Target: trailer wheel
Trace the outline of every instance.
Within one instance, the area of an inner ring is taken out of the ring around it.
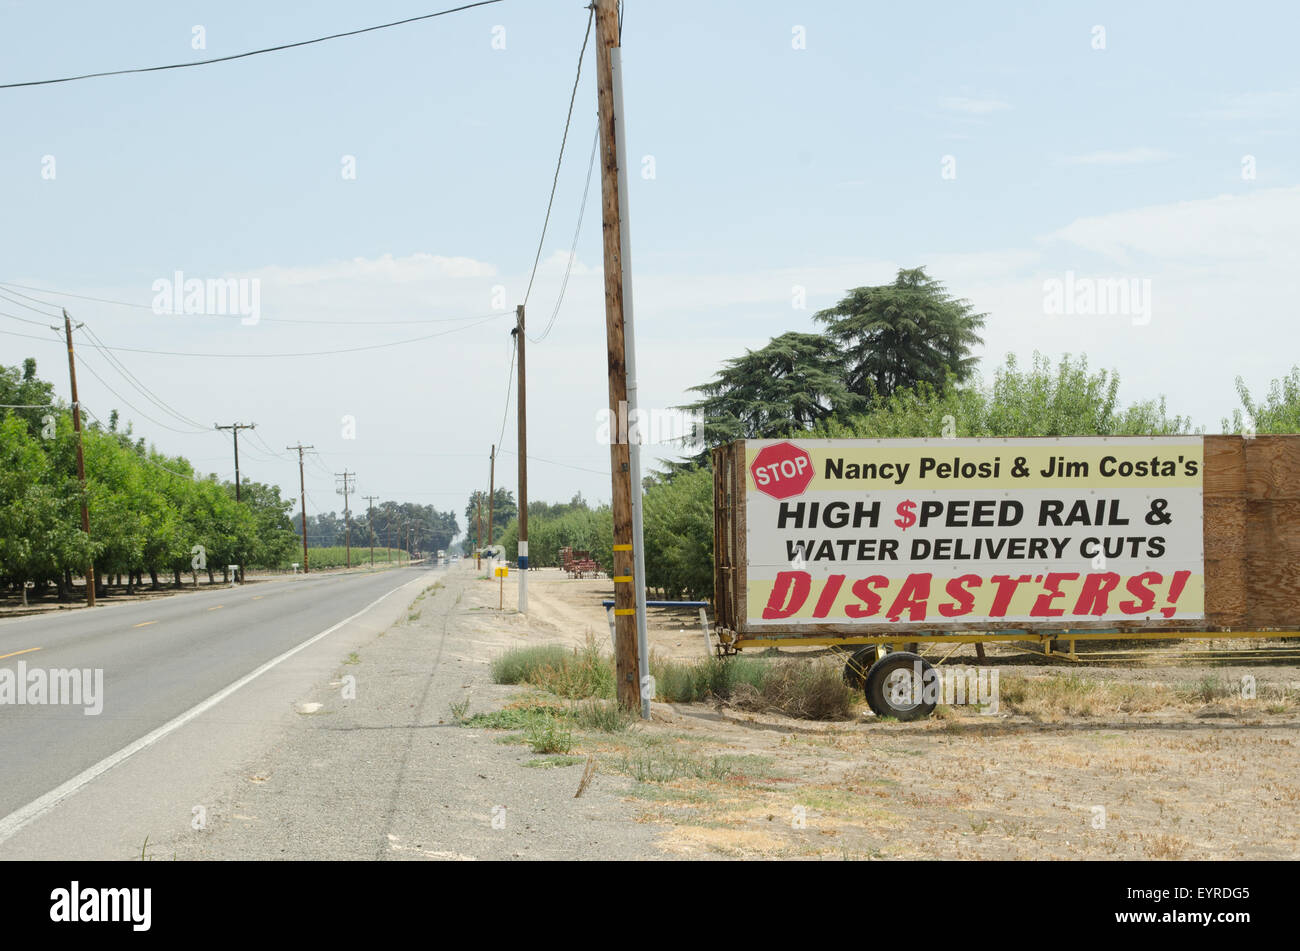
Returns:
[[[937,704],[932,702],[926,703],[923,696],[916,695],[918,685],[914,683],[915,665],[919,662],[922,678],[933,666],[913,652],[890,652],[870,667],[866,679],[864,691],[868,704],[877,715],[891,717],[900,721],[913,721],[929,717]]]
[[[854,690],[865,690],[867,675],[870,669],[877,660],[877,647],[873,645],[868,645],[855,650],[847,657],[843,673],[843,681],[850,688]]]

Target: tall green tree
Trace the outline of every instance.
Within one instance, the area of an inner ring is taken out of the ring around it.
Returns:
[[[943,387],[950,376],[960,382],[968,377],[977,363],[970,349],[983,341],[979,334],[988,315],[976,312],[970,302],[950,296],[942,283],[926,274],[924,268],[900,269],[893,284],[853,288],[839,303],[814,315],[814,319],[824,324],[833,349],[842,357],[848,390],[862,397],[887,396],[898,389],[924,383],[937,388]]]
[[[68,597],[62,574],[67,565],[84,565],[94,551],[91,541],[81,530],[78,516],[79,494],[67,478],[57,471],[40,438],[29,433],[26,422],[16,414],[0,416],[0,579],[21,586],[23,604],[27,603],[26,584],[30,580],[43,587],[48,580],[56,581],[62,597]],[[61,421],[59,438],[70,440],[71,425],[66,416]]]
[[[22,368],[0,366],[0,406],[19,407],[11,410],[0,409],[0,414],[16,416],[24,421],[31,435],[38,436],[44,427],[45,417],[54,409],[54,384],[41,380],[37,375],[37,364],[35,359],[29,357],[24,360]]]
[[[699,416],[702,426],[703,451],[698,458],[706,458],[709,447],[743,438],[779,438],[804,432],[837,413],[850,412],[860,404],[845,383],[843,364],[824,336],[816,334],[790,332],[775,338],[758,350],[748,350],[744,356],[728,359],[713,381],[690,389],[702,398],[681,408]]]
[[[500,545],[502,532],[517,515],[517,505],[513,492],[504,488],[495,488],[491,507],[488,492],[477,490],[470,494],[465,511],[467,527],[465,545],[465,553],[472,553],[477,540],[479,511],[480,502],[481,508],[483,542],[485,546],[491,543],[490,538]],[[491,514],[492,526],[491,535],[489,531],[489,514]]]

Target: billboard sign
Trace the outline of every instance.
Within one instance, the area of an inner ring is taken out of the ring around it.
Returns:
[[[1122,622],[1204,618],[1202,493],[1203,449],[1201,437],[1086,437],[1017,439],[751,440],[745,442],[746,619],[750,628],[798,629],[904,623],[939,628],[945,625]]]

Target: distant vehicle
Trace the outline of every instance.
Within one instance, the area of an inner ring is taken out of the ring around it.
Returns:
[[[448,564],[447,554],[446,550],[440,550],[437,552],[438,564],[443,565]]]

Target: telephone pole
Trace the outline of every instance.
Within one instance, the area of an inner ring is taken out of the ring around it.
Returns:
[[[518,609],[521,614],[527,614],[527,581],[528,559],[527,506],[526,389],[525,356],[525,306],[520,304],[517,308],[517,325],[512,332],[516,339],[518,372],[517,387],[517,403],[518,425],[517,441],[518,465]]]
[[[493,444],[490,457],[490,480],[489,503],[489,513],[487,529],[488,533],[488,545],[489,549],[493,545],[494,539],[493,510],[494,512],[494,476],[495,454],[495,446]]]
[[[375,536],[373,524],[373,501],[380,497],[371,495],[363,497],[369,502],[368,520],[370,539],[370,558],[371,568],[374,564],[374,546]]]
[[[342,489],[335,489],[338,493],[343,495],[345,502],[344,513],[347,551],[346,560],[346,567],[350,569],[350,512],[348,506],[348,498],[349,492],[356,487],[350,484],[349,480],[355,478],[355,472],[346,471],[342,473],[335,473],[336,478],[343,478]]]
[[[303,464],[303,454],[305,450],[313,449],[315,446],[305,446],[299,444],[286,449],[295,450],[299,453],[300,473],[300,486],[302,529],[303,561],[304,574],[309,573],[307,527],[305,505],[305,482]]]
[[[644,712],[639,681],[638,619],[635,574],[631,458],[622,420],[626,419],[628,394],[625,340],[622,212],[620,154],[618,127],[621,123],[622,102],[615,102],[614,64],[620,50],[617,0],[595,0],[599,138],[601,155],[602,216],[610,419],[619,421],[617,438],[611,438],[611,457],[615,615],[615,657],[618,701],[625,710]]]
[[[255,429],[256,424],[244,424],[236,422],[230,425],[221,426],[223,425],[214,424],[214,430],[231,430],[233,435],[234,447],[236,497],[237,502],[241,501],[238,445],[238,432],[242,429]]]
[[[79,402],[72,335],[72,323],[67,310],[63,309],[65,335],[68,355],[73,423],[76,436],[76,453],[77,471],[81,489],[81,515],[82,529],[89,540],[90,529]],[[85,567],[86,590],[86,602],[88,607],[95,607],[95,597],[96,579],[93,559],[89,559]]]

